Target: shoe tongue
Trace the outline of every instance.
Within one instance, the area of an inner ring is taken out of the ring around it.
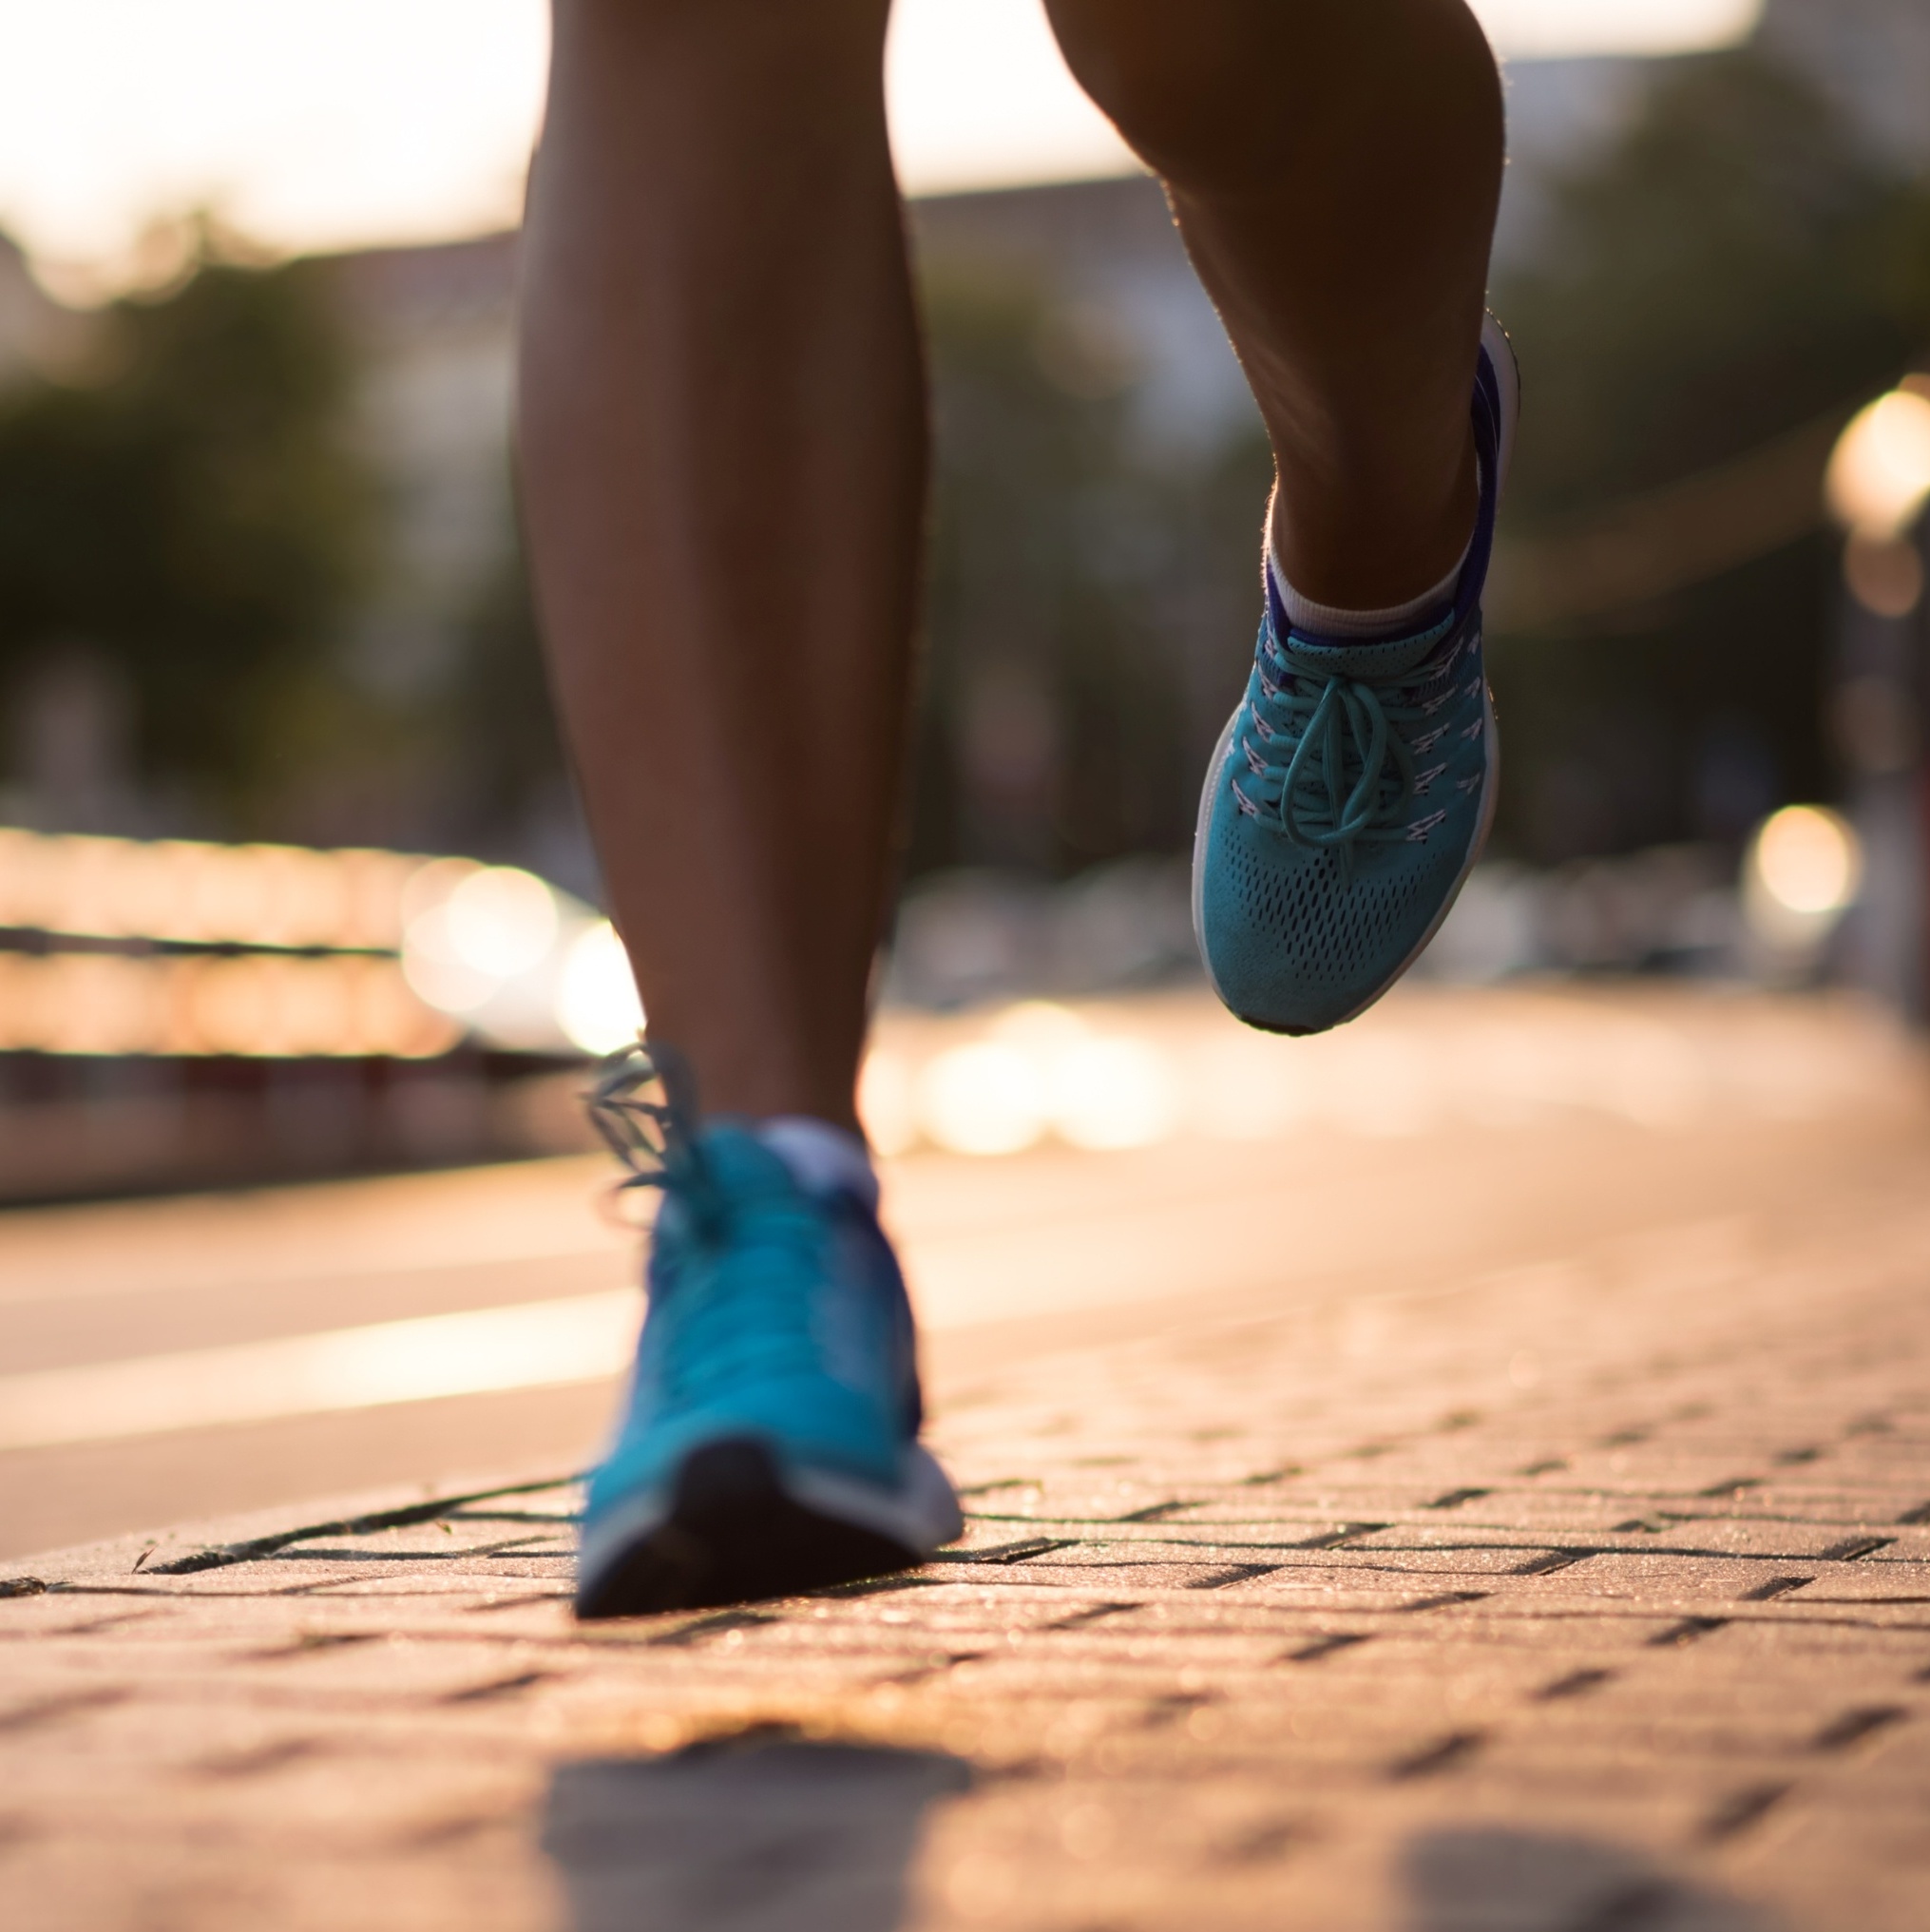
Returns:
[[[655,1225],[658,1241],[680,1239],[695,1228],[705,1226],[711,1215],[727,1203],[731,1214],[795,1201],[800,1190],[786,1163],[742,1125],[713,1121],[701,1127],[680,1166],[674,1160]]]
[[[1285,643],[1296,668],[1317,675],[1343,677],[1366,682],[1380,682],[1404,677],[1422,665],[1453,628],[1453,615],[1451,611],[1424,630],[1407,636],[1383,640],[1327,639],[1290,628]]]
[[[790,1165],[748,1127],[732,1121],[711,1121],[697,1135],[697,1149],[716,1183],[733,1196],[742,1198],[776,1198],[797,1192],[797,1184]]]

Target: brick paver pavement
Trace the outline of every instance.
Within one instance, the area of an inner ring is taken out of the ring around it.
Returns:
[[[0,1885],[8,1923],[45,1932],[305,1932],[308,1927],[885,1932],[889,1928],[1320,1928],[1320,1932],[1688,1932],[1919,1928],[1930,1921],[1930,1196],[1920,1135],[1854,1191],[1785,1186],[1778,1210],[1584,1241],[1550,1264],[1431,1278],[1409,1269],[1275,1312],[1017,1365],[950,1389],[936,1432],[973,1513],[965,1543],[916,1575],[777,1605],[577,1629],[566,1615],[572,1491],[554,1482],[461,1499],[370,1498],[361,1521],[263,1517],[161,1545],[136,1539],[23,1565],[0,1603]],[[1260,1216],[1252,1239],[1290,1242],[1291,1228]]]

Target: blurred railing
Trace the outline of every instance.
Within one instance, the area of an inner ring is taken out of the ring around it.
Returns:
[[[620,945],[594,910],[526,871],[463,859],[381,851],[60,835],[0,828],[0,1198],[19,1199],[523,1153],[574,1141],[571,1109],[539,1100],[544,1080],[628,1036],[641,1021]]]

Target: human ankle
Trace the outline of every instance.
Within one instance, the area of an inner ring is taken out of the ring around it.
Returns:
[[[1283,461],[1267,517],[1267,547],[1281,579],[1311,604],[1341,612],[1372,613],[1400,608],[1428,596],[1464,562],[1479,517],[1481,490],[1480,465],[1470,429],[1458,456],[1450,456],[1428,487],[1417,489],[1385,456],[1351,470],[1329,450],[1323,458],[1311,450],[1291,467]]]

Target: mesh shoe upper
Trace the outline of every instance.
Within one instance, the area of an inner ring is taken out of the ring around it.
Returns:
[[[1199,945],[1216,989],[1234,1014],[1255,1025],[1290,1034],[1319,1031],[1354,1016],[1392,985],[1431,937],[1479,852],[1491,815],[1495,769],[1494,727],[1482,660],[1480,599],[1491,548],[1503,456],[1501,375],[1486,341],[1472,412],[1482,485],[1476,533],[1451,608],[1409,638],[1366,641],[1327,639],[1291,627],[1271,582],[1252,673],[1207,775],[1194,854],[1194,917]]]
[[[801,1189],[784,1162],[750,1131],[728,1122],[713,1122],[674,1157],[653,1242],[648,1310],[633,1383],[617,1441],[592,1481],[587,1513],[592,1522],[605,1506],[663,1488],[694,1447],[728,1437],[764,1442],[780,1468],[826,1471],[889,1488],[897,1486],[920,1420],[911,1313],[895,1259],[868,1208],[848,1195],[819,1196]]]

